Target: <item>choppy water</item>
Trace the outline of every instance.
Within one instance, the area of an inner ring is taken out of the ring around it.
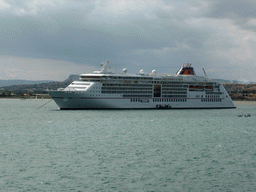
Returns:
[[[0,130],[0,191],[149,191],[256,191],[256,106],[255,102],[236,102],[238,109],[220,110],[109,110],[59,111],[53,101],[41,108],[36,109],[48,100],[1,100],[0,102],[1,115]],[[252,117],[237,117],[242,113],[251,113]]]

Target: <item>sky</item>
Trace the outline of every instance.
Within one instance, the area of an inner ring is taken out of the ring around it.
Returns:
[[[99,69],[101,62],[109,61],[112,69],[118,72],[125,68],[131,73],[138,73],[142,68],[147,74],[154,70],[160,73],[176,73],[183,63],[192,63],[197,75],[204,75],[202,68],[204,68],[208,77],[215,79],[237,80],[247,82],[256,80],[256,0],[250,0],[113,0],[0,0],[0,79],[49,80],[63,81],[71,74],[88,73]]]

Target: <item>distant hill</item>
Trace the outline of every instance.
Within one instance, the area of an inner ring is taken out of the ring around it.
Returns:
[[[47,80],[38,81],[22,80],[0,80],[0,87],[7,86],[15,85],[30,84],[35,84],[46,83],[51,82],[53,81]]]
[[[28,93],[26,92],[41,93],[47,93],[47,89],[51,90],[51,89],[55,90],[59,88],[64,88],[68,86],[71,82],[79,79],[79,75],[71,75],[65,80],[60,82],[56,81],[38,81],[14,80],[10,80],[9,85],[10,86],[8,86],[8,82],[4,83],[7,84],[6,86],[0,86],[0,91],[4,91],[8,90],[13,92],[16,93],[21,92]],[[10,85],[12,83],[17,83],[15,84]]]
[[[40,84],[45,83],[54,82],[56,81],[48,80],[33,81],[31,80],[22,80],[16,79],[18,80],[0,80],[0,87],[3,87],[15,85],[27,85]],[[71,75],[64,81],[70,80],[74,81],[79,79],[79,75]]]
[[[211,80],[216,81],[220,83],[227,83],[242,84],[256,84],[256,82],[242,81],[235,80],[231,80],[217,79],[213,79]]]
[[[79,75],[75,75],[73,74],[69,76],[68,79],[65,80],[70,80],[74,81],[79,80]]]

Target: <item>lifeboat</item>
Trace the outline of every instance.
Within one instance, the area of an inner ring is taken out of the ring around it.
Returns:
[[[202,90],[204,89],[203,86],[196,86],[195,89]]]
[[[206,86],[205,89],[208,90],[212,90],[214,88],[211,86]]]

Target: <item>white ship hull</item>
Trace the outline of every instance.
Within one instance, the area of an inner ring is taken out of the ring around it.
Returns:
[[[86,97],[86,94],[81,93],[77,92],[57,91],[51,91],[49,93],[61,110],[88,109],[218,109],[231,108],[235,108],[235,106],[230,98],[230,97],[214,99],[211,99],[207,102],[202,102],[200,98],[171,98],[173,99],[167,98],[131,98],[109,97]]]
[[[55,91],[48,91],[61,110],[76,109],[209,109],[232,108],[236,108],[227,92],[223,86],[205,77],[196,76],[193,69],[190,64],[183,64],[177,75],[156,75],[156,71],[154,69],[151,74],[145,74],[141,69],[140,74],[132,75],[126,74],[127,70],[125,68],[123,74],[117,74],[106,72],[106,66],[100,71],[96,71],[92,74],[80,74],[80,81],[73,81],[68,87],[59,89]]]

